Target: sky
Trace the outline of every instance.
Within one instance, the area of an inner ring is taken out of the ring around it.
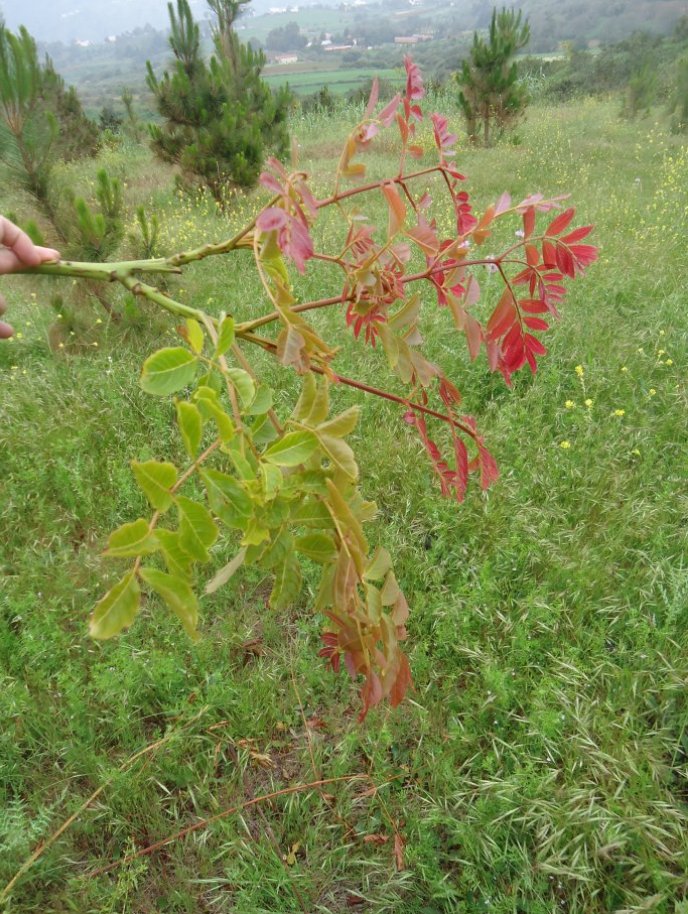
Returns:
[[[157,29],[166,28],[168,23],[167,0],[0,0],[0,10],[4,14],[7,26],[15,31],[21,25],[25,25],[31,34],[41,42],[59,41],[70,42],[78,39],[100,42],[110,35],[115,35],[149,24]],[[192,11],[197,19],[205,18],[207,10],[205,0],[190,0]],[[266,11],[271,6],[280,5],[280,0],[253,0],[252,6],[257,13]]]

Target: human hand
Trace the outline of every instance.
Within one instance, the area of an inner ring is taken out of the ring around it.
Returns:
[[[11,273],[26,267],[35,267],[46,261],[61,259],[59,253],[55,250],[34,244],[27,234],[20,229],[5,217],[0,216],[0,274]],[[7,339],[13,335],[13,328],[8,324],[0,321],[0,339]],[[4,299],[0,294],[0,316],[4,313],[7,307]]]

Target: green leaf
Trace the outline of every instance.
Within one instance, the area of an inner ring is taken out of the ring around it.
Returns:
[[[199,409],[195,404],[185,401],[181,401],[176,404],[178,424],[187,454],[193,459],[197,456],[198,451],[202,437],[203,425],[203,420]]]
[[[180,546],[178,533],[174,531],[162,528],[157,528],[156,533],[157,537],[161,545],[164,559],[170,573],[175,576],[185,578],[189,576],[192,559]]]
[[[268,386],[259,386],[256,392],[255,396],[250,404],[244,411],[246,415],[263,415],[269,411],[273,403],[273,392]]]
[[[204,506],[184,496],[178,496],[176,502],[180,517],[179,534],[179,546],[193,558],[202,562],[206,562],[210,559],[206,549],[214,543],[218,535],[218,529],[211,515]]]
[[[311,426],[317,425],[325,420],[329,411],[329,384],[324,378],[319,384],[313,373],[311,372],[304,375],[302,391],[293,414],[295,420]]]
[[[300,564],[292,548],[286,555],[284,560],[276,571],[274,585],[270,597],[270,606],[274,609],[283,609],[295,601],[299,595],[301,589],[302,575]]]
[[[186,337],[194,353],[199,354],[202,352],[204,341],[204,336],[203,331],[199,322],[192,318],[186,318]]]
[[[244,407],[249,407],[256,395],[256,390],[254,382],[250,375],[242,369],[238,368],[229,368],[225,371],[231,382],[237,391]]]
[[[253,507],[251,499],[238,482],[232,476],[213,469],[200,470],[200,475],[206,488],[209,503],[213,511],[224,523],[233,528],[244,529],[253,512]]]
[[[337,438],[342,438],[352,432],[355,428],[358,422],[360,415],[360,408],[357,406],[353,406],[348,409],[336,417],[319,425],[318,430],[318,434],[325,434]]]
[[[335,560],[337,553],[336,548],[332,537],[323,533],[312,533],[297,538],[295,541],[296,549],[307,557],[320,564],[325,564]]]
[[[217,425],[220,436],[223,441],[230,441],[235,435],[235,429],[233,421],[227,412],[222,407],[217,392],[206,386],[200,386],[194,394],[194,398],[201,413],[206,419],[213,419]]]
[[[348,534],[347,540],[349,544],[349,549],[356,564],[358,573],[362,576],[364,569],[364,563],[368,550],[368,544],[360,524],[351,507],[332,480],[328,479],[327,481],[330,512],[337,523],[338,528],[343,535]]]
[[[235,326],[234,319],[230,316],[226,316],[221,321],[219,329],[215,355],[219,357],[225,354],[231,347],[234,343],[235,337]]]
[[[318,439],[321,447],[332,464],[336,469],[340,471],[351,480],[354,481],[358,478],[358,468],[352,448],[344,440],[328,435],[322,435],[318,434]]]
[[[110,638],[132,624],[139,610],[140,604],[140,590],[135,575],[131,571],[103,597],[96,605],[93,611],[90,623],[90,636],[96,639],[105,640]]]
[[[292,515],[292,522],[309,526],[320,528],[333,528],[333,523],[332,518],[327,508],[320,500],[312,498],[306,498],[297,505]]]
[[[145,567],[140,570],[141,578],[154,589],[165,602],[170,610],[178,617],[187,633],[194,640],[198,639],[197,629],[199,610],[197,598],[187,581],[154,568]]]
[[[258,447],[271,443],[278,437],[278,433],[273,425],[270,421],[268,416],[264,414],[258,417],[250,427],[251,437],[254,444]]]
[[[391,558],[388,551],[383,547],[378,547],[373,557],[366,568],[364,575],[364,579],[376,581],[383,579],[392,566]]]
[[[160,349],[144,361],[140,383],[143,390],[153,395],[162,396],[174,393],[189,385],[194,379],[198,359],[186,349],[180,347]]]
[[[248,525],[247,529],[244,536],[241,541],[242,546],[257,546],[266,540],[270,538],[270,532],[268,528],[263,526],[256,520],[252,519]]]
[[[268,448],[262,456],[266,460],[278,466],[291,467],[297,466],[303,463],[314,453],[318,446],[318,442],[314,435],[308,431],[289,432]]]
[[[212,594],[227,583],[243,563],[246,555],[246,548],[242,548],[232,560],[219,570],[206,586],[205,590],[206,594]]]
[[[164,512],[171,506],[173,499],[170,490],[176,482],[178,476],[176,467],[168,462],[153,461],[142,462],[132,461],[131,466],[138,484],[145,494],[151,504],[156,510]]]
[[[123,525],[111,534],[108,541],[108,547],[105,553],[108,557],[134,557],[157,551],[160,547],[158,540],[150,531],[149,522],[144,519],[138,519],[137,521]]]
[[[283,481],[282,473],[279,467],[266,463],[262,463],[260,467],[261,475],[263,483],[263,491],[267,500],[272,500],[277,494]]]

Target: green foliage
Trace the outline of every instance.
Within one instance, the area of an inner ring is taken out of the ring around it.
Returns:
[[[672,129],[676,132],[680,132],[688,130],[688,54],[676,62],[675,73],[675,81],[671,91],[670,106],[670,112],[673,116],[672,121]]]
[[[165,120],[162,126],[151,125],[153,148],[164,160],[180,164],[187,178],[200,181],[208,186],[217,200],[222,202],[230,185],[249,187],[255,184],[267,152],[284,153],[287,144],[286,117],[290,102],[286,88],[273,93],[262,80],[260,74],[265,61],[263,55],[240,42],[233,26],[244,0],[207,0],[217,19],[214,40],[215,53],[206,65],[200,55],[199,27],[194,20],[187,0],[178,0],[176,9],[169,3],[171,28],[170,43],[176,59],[175,69],[158,80],[148,64],[148,83],[155,96],[159,112]]]
[[[56,358],[44,346],[43,278],[5,277],[2,284],[24,338],[0,348],[0,439],[6,495],[0,515],[0,890],[27,857],[100,786],[105,789],[15,887],[7,907],[23,914],[199,910],[395,914],[475,912],[602,914],[625,909],[677,914],[685,909],[688,643],[684,461],[688,428],[683,377],[688,358],[684,290],[676,280],[688,267],[683,231],[685,144],[658,128],[619,120],[617,101],[590,99],[583,105],[533,106],[519,149],[463,150],[460,164],[490,200],[512,182],[523,193],[535,184],[548,195],[576,186],[576,201],[605,239],[605,265],[575,284],[545,365],[534,377],[515,377],[512,393],[454,348],[450,356],[466,379],[463,409],[476,415],[508,471],[488,496],[473,490],[460,509],[429,491],[417,443],[391,403],[365,399],[360,424],[349,438],[380,509],[367,534],[384,540],[414,610],[408,640],[416,690],[398,712],[372,711],[366,726],[355,726],[349,683],[324,675],[317,659],[320,620],[309,612],[318,567],[304,561],[304,594],[286,614],[267,610],[265,576],[217,541],[207,577],[226,567],[231,581],[202,599],[201,641],[191,643],[162,595],[145,583],[146,602],[126,636],[95,644],[81,634],[102,574],[127,562],[99,557],[111,529],[149,514],[128,462],[166,455],[180,468],[188,465],[170,399],[150,397],[133,384],[148,344],[106,324],[90,357]],[[136,203],[154,198],[168,237],[199,240],[237,231],[259,206],[257,197],[240,197],[229,218],[172,195],[167,172],[140,149],[108,151],[108,167],[126,166]],[[237,323],[261,313],[243,253],[185,271],[183,286],[194,303],[231,300]],[[367,773],[372,779],[303,790],[220,818],[146,856],[122,865],[125,855],[256,796],[316,780]],[[337,162],[333,140],[346,123],[342,115],[297,130],[304,164],[321,187]],[[421,327],[430,360],[447,359],[446,310],[428,311]],[[298,393],[299,378],[264,360],[280,413]],[[337,367],[349,375],[363,366],[361,349],[343,338]],[[299,297],[327,294],[329,284],[316,270],[297,286]],[[333,413],[341,413],[356,399],[339,383],[331,387]],[[167,734],[169,741],[119,774],[118,765]],[[399,163],[384,147],[373,156],[380,173],[395,174]],[[338,328],[342,313],[320,311],[320,326]],[[484,271],[484,296],[494,296],[499,276]],[[394,860],[395,827],[404,845],[401,871]],[[157,325],[162,345],[172,345],[169,321]],[[327,220],[314,233],[319,246],[334,230]],[[159,553],[143,559],[142,570],[157,566]],[[584,363],[585,394],[573,366]],[[111,873],[93,874],[113,862],[121,865]]]
[[[464,62],[456,78],[460,88],[459,102],[465,118],[469,137],[474,142],[481,140],[485,146],[490,146],[494,139],[493,131],[502,132],[515,123],[523,113],[527,104],[527,96],[524,86],[519,82],[517,65],[513,58],[517,52],[527,45],[530,38],[530,28],[527,21],[522,21],[522,11],[502,9],[498,13],[495,7],[492,14],[487,40],[479,32],[475,32],[470,58]]]

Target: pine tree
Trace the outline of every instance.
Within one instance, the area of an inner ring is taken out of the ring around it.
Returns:
[[[51,169],[58,158],[69,160],[87,154],[94,154],[97,148],[98,130],[85,116],[75,91],[66,87],[48,59],[43,66],[39,63],[35,41],[23,26],[17,35],[9,31],[0,19],[0,158],[15,174],[48,214],[52,217],[48,188]]]
[[[273,94],[260,75],[266,59],[263,55],[240,42],[234,29],[236,19],[247,0],[208,0],[208,4],[217,17],[213,35],[214,53],[206,65],[200,54],[200,33],[191,13],[188,0],[177,0],[176,5],[168,4],[171,27],[170,44],[175,57],[175,69],[158,80],[148,63],[148,83],[156,98],[159,113],[166,119],[164,125],[151,127],[154,151],[163,159],[180,165],[187,178],[197,180],[207,185],[217,200],[221,202],[227,185],[249,187],[256,184],[267,150],[282,154],[287,148],[286,118],[290,94],[285,89]]]
[[[477,143],[481,138],[485,147],[492,144],[495,129],[501,133],[514,123],[523,112],[527,104],[527,94],[524,87],[519,83],[517,66],[513,58],[518,51],[527,45],[530,38],[530,27],[527,21],[522,21],[522,12],[504,9],[498,12],[493,9],[487,40],[476,31],[469,60],[463,62],[462,69],[456,76],[460,87],[459,101],[465,117],[470,140]]]

